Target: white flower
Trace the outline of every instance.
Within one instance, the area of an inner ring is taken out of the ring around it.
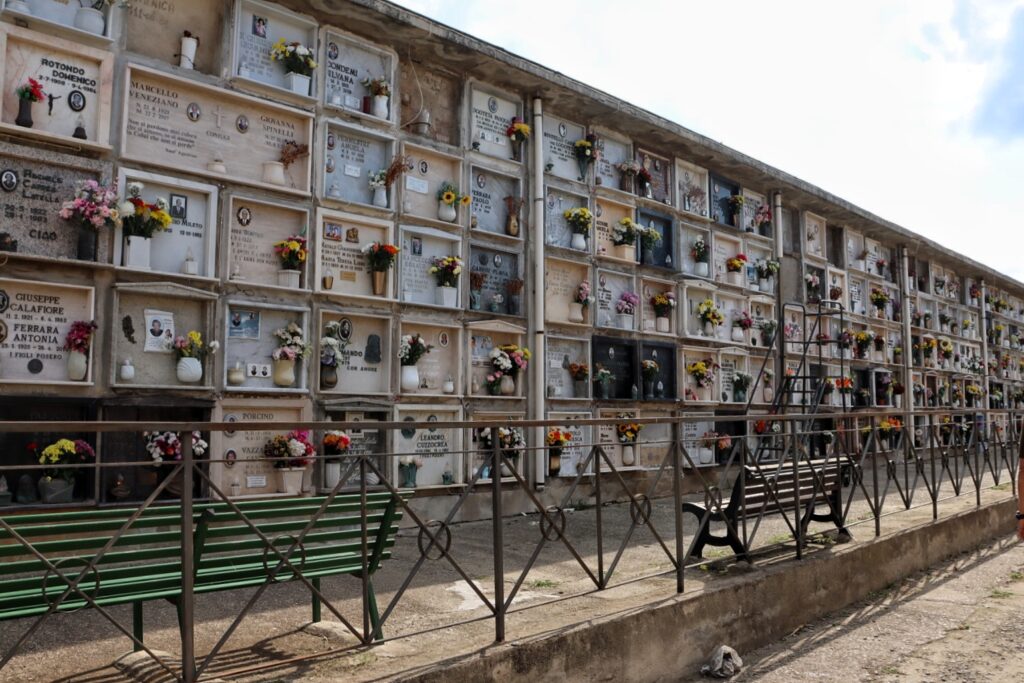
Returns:
[[[310,54],[309,49],[304,46],[298,46],[295,50],[296,53],[301,56],[306,56]]]
[[[218,341],[214,340],[209,343],[208,348],[209,352],[212,354],[216,353],[220,349],[220,345]]]
[[[157,208],[163,211],[166,211],[168,207],[167,201],[162,198],[158,198],[156,201]]]
[[[291,439],[288,443],[289,452],[291,456],[296,458],[304,456],[306,451],[305,444],[295,439]]]
[[[119,209],[120,213],[124,216],[130,216],[134,215],[135,211],[135,206],[130,202],[126,201],[121,204]]]
[[[139,197],[141,194],[144,187],[143,183],[137,182],[129,182],[127,185],[127,192],[128,196],[133,197]]]

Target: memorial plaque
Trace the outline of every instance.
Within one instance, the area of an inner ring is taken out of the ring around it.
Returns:
[[[77,226],[59,218],[58,213],[64,201],[72,199],[78,183],[88,179],[110,183],[110,165],[53,152],[42,153],[37,149],[0,142],[0,233],[4,233],[17,242],[16,252],[52,258],[75,259],[77,254]],[[102,263],[110,261],[110,236],[107,230],[100,232],[97,247],[97,260]]]
[[[369,184],[369,174],[387,169],[393,157],[393,141],[335,125],[328,125],[324,147],[323,176],[323,198],[330,200],[338,200],[371,206],[374,191]],[[398,188],[389,188],[391,195]]]
[[[851,278],[849,282],[849,293],[850,309],[854,312],[862,315],[866,313],[864,294],[864,280],[857,278]]]
[[[458,144],[462,116],[463,88],[458,76],[441,71],[431,70],[429,62],[419,62],[414,65],[405,59],[399,58],[399,91],[409,96],[401,99],[401,121],[415,122],[407,128],[412,134],[422,136],[450,145]]]
[[[358,395],[377,394],[388,394],[390,387],[390,370],[394,354],[391,350],[391,327],[389,318],[353,315],[325,310],[322,316],[320,337],[323,337],[323,326],[330,322],[339,322],[344,347],[339,354],[337,370],[338,380],[336,387],[329,389],[321,387],[321,392]],[[321,351],[319,343],[317,353]]]
[[[719,233],[714,235],[713,247],[711,257],[711,262],[713,277],[717,280],[722,281],[726,279],[727,275],[726,261],[742,252],[742,244],[739,239],[731,237]]]
[[[315,279],[315,289],[332,295],[373,297],[373,278],[368,259],[363,249],[372,242],[391,243],[391,224],[360,216],[324,211],[318,213],[318,228],[316,253],[317,265]],[[389,286],[393,268],[386,273]],[[388,285],[384,296],[389,299],[391,290]]]
[[[402,212],[407,215],[412,215],[438,221],[439,198],[438,193],[444,183],[449,183],[464,193],[469,189],[461,185],[461,164],[457,158],[451,157],[406,143],[405,154],[409,161],[409,168],[404,175]],[[465,214],[465,210],[460,209],[457,224]],[[452,228],[458,227],[454,222]]]
[[[449,406],[429,406],[399,405],[395,408],[395,422],[425,422],[438,423],[438,427],[430,427],[423,429],[410,428],[394,431],[394,452],[422,459],[423,464],[416,472],[416,487],[439,486],[446,483],[457,483],[462,481],[462,466],[460,430],[441,425],[461,420],[461,409]],[[402,480],[398,467],[399,459],[394,457],[390,461],[392,482],[399,486]]]
[[[594,215],[594,228],[591,239],[596,239],[597,251],[598,255],[608,258],[615,258],[611,255],[613,250],[612,229],[622,218],[633,218],[633,211],[631,207],[599,198],[595,199]]]
[[[470,93],[470,142],[473,148],[485,154],[505,159],[511,159],[511,145],[506,133],[513,117],[521,116],[520,103],[473,87]]]
[[[122,30],[126,35],[128,51],[141,54],[177,65],[181,51],[181,38],[185,30],[199,37],[193,68],[206,74],[215,74],[219,68],[219,48],[226,13],[228,9],[227,4],[212,4],[207,0],[176,0],[172,3],[162,0],[134,0],[126,7],[119,10],[125,18],[125,26]]]
[[[635,319],[639,316],[640,310],[636,311],[635,315],[627,321],[620,319],[616,309],[617,304],[624,293],[635,293],[635,285],[632,276],[599,269],[597,273],[597,283],[593,293],[596,299],[597,326],[622,329],[628,331],[635,329]],[[625,326],[628,321],[628,327]]]
[[[507,219],[509,212],[505,197],[520,198],[519,182],[516,178],[473,166],[471,170],[471,182],[470,187],[472,200],[471,209],[474,229],[494,234],[505,235]],[[524,204],[520,212],[520,226],[522,225],[528,210]],[[520,227],[520,240],[523,233]]]
[[[113,56],[108,52],[91,48],[69,41],[4,24],[0,28],[0,37],[5,40],[3,72],[3,113],[1,127],[11,134],[44,138],[101,150],[109,149],[109,130]],[[29,77],[38,81],[46,95],[45,99],[32,105],[32,127],[21,127],[14,124],[19,112],[19,100],[16,91],[28,82]]]
[[[427,228],[416,228],[402,227],[399,260],[399,279],[400,299],[405,302],[430,305],[439,305],[438,290],[435,277],[429,271],[435,259],[451,255],[461,256],[461,240],[443,231]]]
[[[597,417],[601,419],[613,419],[617,422],[610,424],[602,424],[595,428],[597,435],[596,441],[603,446],[604,451],[613,462],[617,470],[627,470],[634,469],[638,466],[639,460],[628,466],[624,466],[622,462],[622,444],[619,440],[617,432],[617,424],[632,421],[639,417],[639,412],[635,410],[601,410]],[[645,440],[646,435],[642,430],[633,449],[638,450],[642,441]]]
[[[467,324],[470,392],[474,396],[490,396],[486,384],[486,376],[493,371],[490,355],[495,348],[508,344],[523,345],[524,328],[498,321],[481,321]],[[512,398],[522,398],[527,373],[520,372],[517,382],[517,394]]]
[[[616,166],[632,159],[631,143],[601,134],[598,139],[597,147],[600,155],[595,163],[595,183],[609,189],[621,189],[621,173],[617,170]]]
[[[164,339],[169,342],[176,336],[186,336],[191,331],[199,331],[205,345],[214,339],[224,342],[220,335],[212,334],[207,326],[206,301],[169,295],[168,287],[162,292],[148,285],[128,285],[117,291],[117,308],[114,318],[118,322],[111,330],[113,347],[111,375],[113,383],[125,386],[171,386],[184,389],[209,387],[212,383],[213,357],[205,363],[202,381],[196,384],[184,385],[178,382],[176,375],[176,356],[168,345],[163,352],[153,352],[151,322],[155,311],[166,312],[172,316],[173,326],[161,325],[161,329],[172,328],[171,337]],[[130,359],[135,370],[135,378],[129,382],[121,381],[118,369],[126,359]],[[135,333],[131,335],[124,332],[126,317]],[[139,287],[139,291],[132,291],[132,287]]]
[[[469,430],[471,442],[469,449],[471,453],[466,474],[468,478],[474,477],[479,470],[481,483],[490,481],[492,474],[490,462],[491,458],[491,451],[485,448],[481,434],[482,428]],[[493,412],[476,411],[466,416],[468,420],[480,422],[497,421],[503,422],[521,420],[525,417],[522,413],[501,414]],[[525,447],[514,456],[506,451],[504,462],[504,468],[513,468],[523,476],[525,472],[526,460],[534,457],[535,451],[530,451]],[[530,430],[520,426],[512,426],[521,432],[524,442],[529,445],[530,435]],[[513,476],[504,470],[501,478],[507,482],[513,480]]]
[[[59,285],[33,281],[0,278],[0,383],[68,383],[67,354],[64,350],[65,338],[73,322],[94,320],[94,288]],[[92,384],[93,376],[91,370],[83,383]],[[96,358],[94,337],[90,357]]]
[[[210,479],[224,494],[232,497],[277,494],[278,490],[277,474],[271,462],[262,461],[264,445],[274,436],[286,434],[288,430],[277,432],[237,430],[238,431],[210,432],[210,458],[221,462],[210,462]],[[312,419],[312,409],[308,401],[288,400],[238,400],[226,399],[214,409],[214,420],[229,422],[302,422]]]
[[[272,178],[263,166],[280,162],[285,143],[312,146],[312,114],[218,88],[171,76],[135,65],[127,67],[127,85],[122,135],[123,157],[134,161],[303,196],[308,195],[310,188],[310,159],[307,154],[284,169],[284,185],[268,181]],[[224,173],[216,166],[223,163]]]
[[[413,321],[401,320],[400,336],[420,334],[433,349],[422,357],[417,364],[420,383],[419,389],[414,392],[401,392],[406,395],[458,396],[462,394],[459,367],[462,358],[459,352],[461,340],[460,328]],[[443,394],[444,383],[450,376],[455,386],[455,392],[451,394]],[[392,354],[397,358],[397,348]]]
[[[750,189],[744,188],[742,192],[744,198],[744,202],[742,210],[742,220],[741,224],[744,230],[758,234],[765,234],[756,226],[755,217],[757,212],[761,206],[765,204],[767,200],[765,196]]]
[[[282,63],[273,61],[270,56],[271,48],[280,38],[289,43],[297,42],[315,51],[316,47],[316,22],[286,10],[279,5],[251,0],[242,0],[237,10],[234,42],[235,75],[242,79],[266,86],[287,90],[286,71]],[[317,79],[313,77],[311,85],[311,96]]]
[[[545,263],[545,319],[551,322],[565,324],[569,323],[569,307],[575,300],[579,285],[585,280],[589,280],[593,288],[593,282],[590,277],[590,268],[588,264],[546,258]],[[592,307],[586,307],[583,318],[588,321]],[[574,324],[587,324],[578,321]]]
[[[546,346],[545,375],[546,391],[548,398],[585,400],[589,398],[590,378],[583,382],[585,388],[581,393],[577,393],[577,387],[569,370],[571,364],[584,364],[589,365],[588,353],[589,347],[587,340],[550,337]]]
[[[682,445],[690,459],[682,457],[683,467],[701,466],[697,450],[705,447],[703,440],[705,434],[714,431],[714,422],[712,416],[708,415],[708,419],[691,422],[685,422],[681,424],[682,436]],[[691,412],[687,412],[687,416],[698,416]],[[706,465],[712,465],[715,463],[702,463]]]
[[[671,161],[652,152],[638,148],[635,154],[636,161],[652,175],[650,184],[651,194],[650,198],[659,202],[671,201],[673,192],[671,180]]]
[[[324,71],[324,101],[326,105],[362,114],[366,111],[363,102],[373,94],[361,84],[364,79],[386,79],[392,87],[392,103],[397,101],[394,83],[394,57],[385,50],[372,46],[352,37],[328,30],[324,35],[320,60]],[[388,119],[393,118],[394,110],[392,106]]]
[[[195,275],[199,277],[214,277],[217,236],[217,187],[123,168],[119,172],[118,187],[126,189],[128,182],[140,182],[143,186],[142,198],[148,203],[154,203],[160,198],[167,202],[172,220],[169,230],[156,233],[152,239],[150,263],[150,271]],[[121,265],[123,248],[121,227],[117,227],[114,237],[113,259],[115,265]],[[190,254],[194,263],[195,273],[191,272],[186,262]]]
[[[546,244],[565,248],[571,248],[572,230],[564,215],[565,211],[576,208],[589,208],[589,199],[584,195],[575,194],[559,189],[548,187],[545,202],[545,238]],[[592,226],[590,235],[587,239],[588,247],[594,240],[594,227]]]
[[[277,274],[281,267],[280,259],[274,251],[273,244],[290,236],[303,233],[308,221],[308,214],[302,210],[266,203],[242,196],[232,196],[227,220],[229,227],[228,275],[231,281],[239,281],[267,286],[277,286]],[[304,287],[308,286],[304,277],[300,284]]]
[[[686,331],[692,336],[698,336],[701,334],[702,324],[698,315],[698,306],[704,301],[709,299],[714,300],[715,296],[712,290],[692,286],[686,286],[683,307],[685,319]]]
[[[660,241],[652,248],[654,259],[652,263],[643,262],[642,252],[640,257],[644,265],[674,271],[678,270],[678,256],[675,250],[675,233],[672,219],[665,215],[641,209],[638,213],[638,224],[642,227],[656,230],[661,237]],[[638,244],[638,251],[643,251]]]
[[[297,362],[295,371],[296,381],[291,387],[277,387],[272,378],[272,353],[280,345],[274,334],[275,330],[285,328],[291,323],[297,323],[303,330],[303,337],[308,344],[317,341],[310,335],[308,323],[308,309],[243,301],[230,301],[227,305],[225,316],[224,351],[224,370],[240,365],[245,371],[245,381],[239,385],[227,384],[227,390],[251,392],[293,392],[306,390],[306,380],[310,364],[319,362],[315,355]]]
[[[674,400],[676,396],[676,350],[674,346],[669,344],[657,344],[648,342],[641,345],[641,360],[654,360],[660,366],[654,382],[654,400]],[[643,399],[650,400],[650,396],[642,395]]]
[[[585,182],[586,179],[580,176],[580,169],[575,157],[575,142],[585,137],[586,131],[584,126],[566,121],[552,116],[545,116],[544,127],[544,156],[545,172],[567,180]]]
[[[609,370],[614,377],[610,390],[610,397],[614,399],[634,399],[634,395],[638,396],[641,384],[639,378],[636,342],[632,341],[595,336],[592,341],[592,360],[591,371],[593,376],[597,370],[603,368]]]
[[[711,234],[709,230],[684,223],[682,225],[680,249],[681,259],[683,266],[683,271],[688,274],[694,274],[696,265],[692,255],[692,248],[698,239],[702,239],[706,245],[711,245]],[[709,276],[714,275],[709,270]]]
[[[656,312],[651,303],[653,297],[662,293],[669,293],[676,295],[675,283],[663,281],[642,279],[639,293],[642,316],[641,331],[654,334],[666,334],[665,332],[656,332]],[[669,315],[669,330],[667,334],[675,335],[677,310],[673,310]],[[675,300],[678,302],[678,295]]]
[[[706,218],[708,217],[708,173],[706,169],[677,159],[676,168],[677,205],[682,211]]]
[[[807,254],[819,257],[824,257],[824,242],[826,234],[825,227],[825,222],[823,218],[809,212],[804,212],[805,238],[806,248]]]
[[[710,179],[710,207],[712,220],[721,223],[732,226],[730,202],[731,197],[740,193],[740,185],[711,174]]]
[[[864,237],[847,229],[846,236],[846,242],[847,246],[846,251],[846,264],[847,268],[864,267],[862,256],[864,249]]]
[[[720,358],[719,379],[720,400],[724,402],[732,402],[734,394],[734,380],[736,372],[741,370],[737,358],[732,356],[724,355]]]
[[[547,415],[548,420],[564,420],[563,424],[553,426],[548,429],[557,428],[572,434],[572,439],[569,445],[561,450],[560,469],[557,476],[564,477],[574,477],[578,475],[579,468],[583,466],[592,448],[592,427],[580,425],[580,421],[593,419],[593,415],[588,412],[552,412]]]
[[[470,258],[467,270],[476,273],[483,273],[485,277],[480,293],[481,309],[497,313],[508,313],[514,315],[524,315],[523,292],[519,293],[520,301],[518,312],[512,312],[509,302],[508,282],[513,279],[521,279],[519,268],[519,256],[514,253],[475,246],[470,246]]]

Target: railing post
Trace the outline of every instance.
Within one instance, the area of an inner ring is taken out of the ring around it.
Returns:
[[[181,585],[180,610],[181,622],[180,626],[182,677],[184,683],[194,683],[196,675],[194,640],[194,575],[195,577],[193,534],[193,455],[192,432],[188,430],[181,439],[183,478],[181,505]]]
[[[673,483],[674,505],[676,569],[676,575],[677,593],[684,593],[684,568],[685,564],[683,534],[683,523],[681,510],[682,500],[681,440],[680,435],[680,425],[678,419],[672,423],[673,459],[672,465],[673,469]]]
[[[788,421],[792,452],[792,473],[794,490],[796,541],[796,558],[801,560],[803,555],[804,539],[803,510],[800,492],[800,474],[799,470],[801,454],[799,447],[799,439],[796,419]]]
[[[596,542],[599,589],[604,589],[606,585],[604,567],[603,544],[603,528],[602,513],[603,505],[601,483],[602,479],[601,472],[601,454],[597,450],[603,451],[603,446],[599,447],[591,445],[594,456],[594,471],[595,505]]]
[[[878,477],[878,442],[876,418],[873,415],[870,419],[870,430],[868,434],[868,441],[865,445],[865,449],[871,457],[872,467],[872,479],[874,506],[874,515],[875,533],[876,537],[880,537],[881,533],[880,524],[881,511],[880,506],[880,495]],[[870,449],[866,448],[870,445]]]
[[[497,428],[492,426],[491,478],[492,488],[492,519],[494,576],[495,642],[503,642],[505,638],[504,570],[503,563],[503,518],[501,487],[501,469],[503,460],[500,448],[500,441]]]

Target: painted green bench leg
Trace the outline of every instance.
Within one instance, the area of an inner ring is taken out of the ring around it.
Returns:
[[[368,605],[370,616],[371,625],[373,629],[373,638],[376,640],[383,640],[382,630],[380,624],[380,617],[372,581],[368,581]]]
[[[137,652],[142,650],[140,643],[144,642],[143,602],[140,601],[132,603],[133,637],[139,642],[133,642],[133,651]]]
[[[315,593],[311,593],[312,601],[312,622],[316,623],[322,621],[321,612],[321,603],[319,598]],[[311,582],[314,587],[317,591],[321,591],[321,582],[319,577],[314,577]]]

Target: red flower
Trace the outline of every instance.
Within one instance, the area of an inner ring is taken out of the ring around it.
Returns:
[[[27,444],[26,449],[31,453],[35,454],[35,453],[38,449],[38,445],[36,442],[32,441]]]

